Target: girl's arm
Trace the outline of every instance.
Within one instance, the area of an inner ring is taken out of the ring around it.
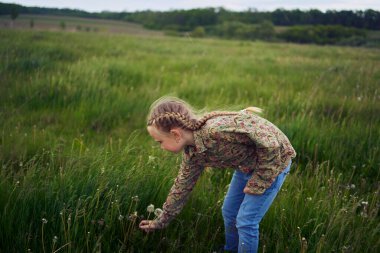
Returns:
[[[179,214],[183,207],[186,203],[190,195],[190,194],[203,170],[203,167],[192,163],[188,156],[184,154],[182,159],[181,166],[179,172],[163,206],[163,212],[160,217],[156,220],[152,221],[142,221],[139,226],[146,231],[150,231],[156,229],[160,229],[166,227],[173,218],[178,214]]]

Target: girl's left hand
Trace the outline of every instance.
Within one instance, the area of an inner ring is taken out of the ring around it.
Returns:
[[[142,220],[139,225],[140,226],[138,227],[146,232],[150,232],[161,228],[157,222],[155,221],[157,220]]]

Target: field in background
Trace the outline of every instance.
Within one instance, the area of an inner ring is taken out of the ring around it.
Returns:
[[[137,225],[142,216],[153,218],[145,209],[150,203],[161,207],[177,173],[180,157],[160,150],[145,132],[145,118],[151,103],[160,96],[171,93],[188,101],[196,107],[211,110],[228,108],[238,110],[252,105],[264,108],[266,117],[286,133],[298,153],[291,171],[278,197],[261,224],[260,252],[376,252],[380,250],[379,214],[380,118],[380,53],[375,49],[302,45],[155,36],[145,37],[107,33],[84,33],[35,31],[2,29],[0,33],[0,117],[1,136],[0,143],[0,251],[13,252],[31,251],[36,252],[161,252],[210,252],[223,243],[223,224],[220,208],[233,170],[208,170],[203,174],[183,212],[164,230],[147,235],[138,230]]]
[[[0,26],[3,28],[26,29],[57,31],[63,30],[75,32],[76,31],[95,32],[116,33],[155,36],[162,36],[163,32],[149,30],[145,29],[140,25],[128,22],[110,20],[98,19],[85,18],[62,16],[40,15],[30,15],[22,14],[13,23],[9,15],[0,15]]]

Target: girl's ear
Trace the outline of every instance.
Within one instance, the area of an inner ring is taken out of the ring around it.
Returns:
[[[179,129],[178,128],[174,128],[170,130],[170,132],[174,137],[177,141],[182,135]]]

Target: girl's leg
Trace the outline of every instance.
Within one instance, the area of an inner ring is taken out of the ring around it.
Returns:
[[[245,174],[241,171],[235,170],[227,193],[225,197],[224,202],[222,208],[222,213],[224,221],[225,231],[225,243],[224,250],[229,251],[236,251],[237,253],[239,239],[238,232],[236,226],[236,218],[239,211],[240,206],[243,200],[245,195],[243,191],[247,181],[245,178]]]
[[[282,173],[278,175],[276,179],[271,186],[261,195],[257,195],[245,194],[243,201],[241,205],[238,213],[236,222],[237,222],[236,226],[238,230],[239,240],[238,252],[252,253],[256,253],[258,251],[259,237],[259,224],[260,222],[272,203],[281,187],[286,177],[290,170],[291,162],[287,167]]]

